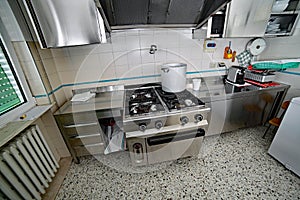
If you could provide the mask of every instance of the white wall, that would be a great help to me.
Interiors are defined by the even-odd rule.
[[[160,64],[170,62],[183,62],[188,64],[188,72],[200,71],[201,73],[191,74],[187,76],[202,76],[219,75],[224,74],[224,72],[212,67],[211,63],[222,61],[226,61],[228,66],[236,64],[222,58],[224,49],[228,42],[232,40],[232,48],[238,54],[245,50],[246,43],[252,38],[223,38],[215,39],[217,46],[216,52],[211,53],[203,52],[203,46],[205,35],[203,32],[197,32],[193,35],[190,29],[146,29],[142,30],[130,30],[113,32],[108,44],[99,44],[53,49],[42,49],[38,48],[39,60],[44,66],[56,100],[59,106],[72,96],[71,90],[77,88],[95,87],[104,85],[145,83],[150,82],[160,81]],[[293,37],[267,38],[268,47],[259,59],[264,60],[272,59],[293,58],[300,56],[299,47],[299,28]],[[293,91],[297,93],[300,86],[297,80],[299,76],[279,73],[278,80],[289,84],[293,84]],[[149,49],[152,44],[157,45],[158,51],[154,54],[149,54]],[[286,76],[294,78],[288,78],[288,82]]]
[[[237,64],[223,59],[223,51],[229,40],[232,41],[232,49],[238,53],[244,50],[245,45],[250,38],[238,39],[216,39],[217,45],[217,50],[213,53],[207,53],[203,51],[204,36],[196,35],[198,39],[193,39],[192,31],[189,29],[182,30],[166,29],[147,29],[145,30],[130,30],[115,32],[112,35],[110,43],[81,46],[47,50],[40,50],[40,54],[49,56],[41,56],[49,77],[50,82],[54,84],[53,88],[56,88],[59,84],[68,85],[76,84],[75,86],[63,87],[67,98],[71,98],[71,90],[76,88],[100,86],[101,85],[124,84],[133,84],[160,81],[160,68],[161,64],[169,62],[183,62],[188,64],[188,72],[200,71],[200,74],[194,74],[189,76],[206,76],[223,74],[224,72],[215,71],[219,68],[212,68],[210,63],[218,61],[227,61],[228,65]],[[150,54],[149,49],[152,44],[157,45],[158,51],[154,54]],[[99,83],[100,79],[108,81]]]

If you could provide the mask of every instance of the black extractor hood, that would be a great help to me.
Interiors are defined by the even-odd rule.
[[[135,28],[140,27],[181,27],[200,28],[204,24],[205,24],[209,17],[225,6],[231,0],[99,0],[109,25],[111,29]]]

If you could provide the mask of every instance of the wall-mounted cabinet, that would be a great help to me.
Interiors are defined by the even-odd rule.
[[[294,32],[295,26],[298,20],[299,12],[299,7],[300,5],[299,0],[278,0],[273,3],[270,17],[268,21],[265,33],[265,36],[283,36],[290,35]]]
[[[224,32],[225,30],[226,18],[226,14],[227,6],[226,6],[221,9],[215,14],[210,17],[207,24],[207,36],[210,37],[219,38],[223,37]]]
[[[211,17],[208,24],[208,37],[255,37],[278,36],[285,36],[292,35],[298,21],[300,9],[300,0],[232,0],[227,6],[227,7]]]
[[[270,16],[271,11],[274,0],[232,0],[229,7],[227,11],[227,22],[224,37],[260,37],[264,36],[267,23]]]

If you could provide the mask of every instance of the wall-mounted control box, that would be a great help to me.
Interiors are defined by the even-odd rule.
[[[211,39],[205,39],[203,46],[203,50],[206,52],[214,52],[216,50],[216,46],[217,46],[215,41]]]

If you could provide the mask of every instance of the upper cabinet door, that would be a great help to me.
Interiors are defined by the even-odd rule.
[[[225,33],[225,37],[260,37],[264,36],[268,21],[270,17],[272,7],[274,0],[232,0],[229,8],[227,16],[228,16],[227,21]]]
[[[42,48],[46,48],[70,46],[90,44],[99,43],[103,42],[101,37],[106,34],[100,29],[101,26],[100,21],[102,20],[93,0],[83,0],[79,1],[69,0],[23,0],[27,9],[27,13],[31,20]]]
[[[299,0],[276,0],[273,5],[271,14],[266,28],[265,35],[266,36],[288,36],[293,34],[295,28],[298,21],[299,15]]]

